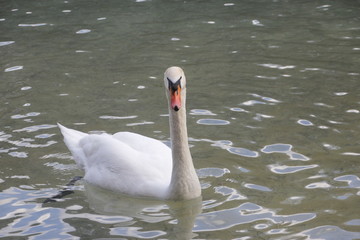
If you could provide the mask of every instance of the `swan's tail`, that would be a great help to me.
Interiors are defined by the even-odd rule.
[[[64,138],[64,141],[66,145],[72,154],[76,162],[79,167],[84,168],[85,166],[85,159],[84,153],[81,147],[80,146],[80,140],[85,137],[89,135],[88,134],[75,130],[67,128],[62,125],[58,123],[58,127],[59,127]]]

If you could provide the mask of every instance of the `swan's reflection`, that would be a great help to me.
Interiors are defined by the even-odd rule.
[[[85,190],[89,203],[90,208],[99,214],[108,215],[120,215],[134,218],[134,221],[130,222],[129,225],[135,224],[135,219],[149,223],[157,223],[164,222],[170,226],[167,233],[169,238],[174,239],[190,239],[197,235],[192,232],[196,216],[201,213],[202,205],[202,197],[185,201],[164,201],[145,198],[136,198],[126,195],[117,193],[85,183]]]

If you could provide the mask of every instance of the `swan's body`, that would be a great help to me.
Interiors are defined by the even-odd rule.
[[[128,132],[119,132],[113,135],[105,134],[98,135],[94,134],[88,134],[67,128],[59,124],[65,142],[72,154],[78,166],[85,170],[85,180],[92,184],[115,191],[132,195],[175,200],[195,198],[201,196],[201,190],[199,181],[194,168],[188,144],[186,121],[186,111],[185,107],[186,89],[186,81],[185,76],[181,68],[175,67],[170,67],[165,73],[164,79],[169,103],[169,113],[170,131],[172,146],[172,150],[160,141],[137,134]]]

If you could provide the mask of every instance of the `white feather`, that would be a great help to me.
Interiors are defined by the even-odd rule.
[[[71,152],[77,164],[85,170],[85,180],[92,184],[115,191],[126,193],[139,196],[146,196],[160,198],[165,198],[171,180],[172,164],[171,149],[163,143],[157,140],[137,134],[128,132],[119,132],[113,135],[105,134],[98,135],[94,134],[86,134],[76,130],[70,129],[58,124],[64,137],[64,141]]]

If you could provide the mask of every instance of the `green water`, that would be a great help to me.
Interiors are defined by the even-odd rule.
[[[360,239],[360,139],[360,81],[360,1],[114,1],[33,1],[1,1],[0,18],[0,220],[0,237],[43,239],[137,239],[190,239]],[[81,181],[71,188],[74,192],[57,202],[42,204],[45,199],[54,196],[75,176],[81,175],[64,144],[56,123],[87,132],[103,132],[132,131],[167,142],[169,138],[167,110],[162,78],[164,70],[171,65],[182,66],[187,76],[187,102],[189,139],[195,166],[202,184],[203,199],[177,203],[139,199],[116,194],[90,186]]]

